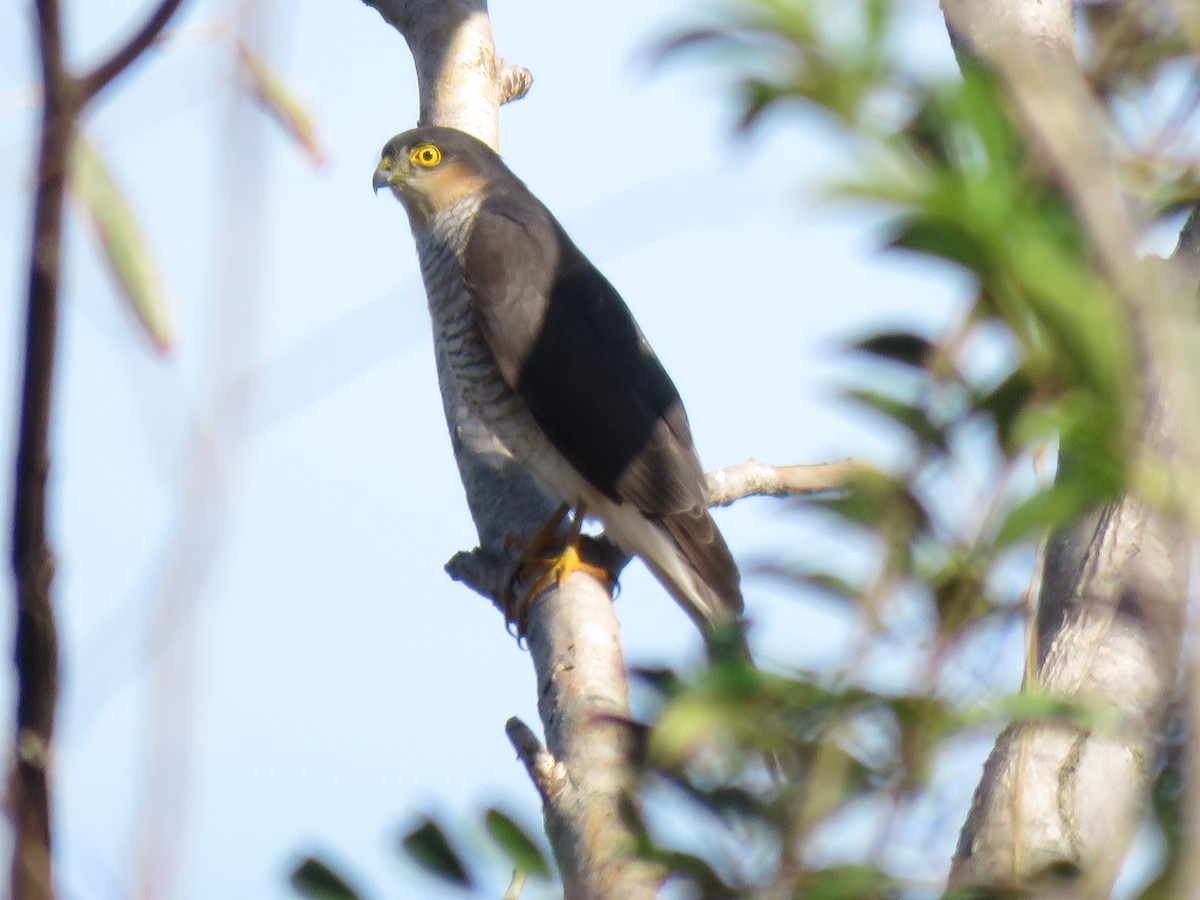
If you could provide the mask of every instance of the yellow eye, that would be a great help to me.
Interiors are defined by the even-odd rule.
[[[416,147],[410,152],[409,159],[411,163],[419,167],[430,168],[437,165],[441,160],[442,154],[439,148],[432,144],[421,144]]]

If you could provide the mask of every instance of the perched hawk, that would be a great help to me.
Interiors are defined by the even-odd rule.
[[[404,132],[386,143],[372,182],[376,190],[387,186],[405,207],[416,242],[434,324],[466,404],[545,488],[576,511],[600,519],[608,537],[626,552],[639,556],[708,637],[735,629],[743,607],[737,567],[707,508],[705,480],[678,392],[615,289],[571,241],[555,218],[487,145],[466,133],[443,127],[424,127]],[[559,581],[571,570],[569,566],[556,570]]]

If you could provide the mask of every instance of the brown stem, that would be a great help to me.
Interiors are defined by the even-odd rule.
[[[59,12],[56,0],[43,0],[37,4],[39,49],[41,55],[44,99],[35,188],[25,348],[14,492],[12,555],[17,604],[15,663],[17,673],[16,752],[10,777],[10,799],[15,830],[11,887],[13,897],[40,899],[54,896],[51,874],[51,818],[49,765],[58,688],[57,666],[58,640],[50,594],[54,560],[46,535],[46,494],[49,465],[48,441],[57,325],[57,304],[61,265],[60,246],[67,161],[77,113],[74,85],[63,67]]]
[[[80,77],[78,81],[85,100],[90,100],[131,64],[154,42],[170,19],[181,5],[184,0],[163,0],[139,30],[128,39],[126,43],[89,73]]]
[[[10,895],[21,900],[51,900],[54,895],[51,861],[51,756],[58,689],[58,636],[51,596],[54,559],[47,532],[47,485],[50,467],[49,434],[52,406],[61,265],[61,243],[68,165],[78,121],[86,102],[149,45],[182,0],[166,0],[133,39],[84,80],[73,77],[64,64],[60,11],[57,0],[37,0],[37,42],[42,68],[43,107],[32,218],[29,284],[21,400],[15,468],[12,531],[12,561],[16,590],[17,615],[14,660],[18,680],[13,760],[8,798],[15,827]]]

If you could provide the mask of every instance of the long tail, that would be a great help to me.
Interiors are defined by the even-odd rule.
[[[740,587],[740,573],[729,549],[706,506],[697,506],[689,511],[657,520],[656,524],[664,532],[680,565],[671,566],[670,573],[654,559],[646,559],[647,563],[701,630],[712,657],[724,655],[721,651],[731,649],[739,656],[749,659],[741,618],[745,604]]]

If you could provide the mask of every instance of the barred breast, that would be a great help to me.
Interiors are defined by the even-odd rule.
[[[431,223],[431,227],[415,235],[436,340],[440,341],[458,384],[459,393],[468,410],[485,423],[517,461],[527,468],[550,492],[575,507],[580,501],[591,501],[592,490],[545,436],[520,398],[506,383],[472,312],[462,273],[461,253],[479,202],[470,198],[453,207]]]
[[[463,403],[471,413],[485,423],[514,458],[540,482],[550,496],[563,500],[577,511],[583,503],[590,515],[603,523],[606,536],[628,553],[640,556],[703,631],[726,621],[731,613],[682,554],[674,540],[655,518],[644,516],[636,506],[612,499],[592,487],[549,441],[520,397],[507,385],[475,318],[462,272],[462,253],[479,201],[467,199],[454,206],[415,236],[436,339],[440,341]]]

